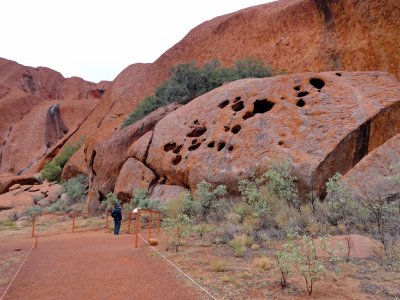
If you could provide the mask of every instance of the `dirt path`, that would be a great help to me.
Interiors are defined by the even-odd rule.
[[[3,299],[136,299],[208,299],[188,282],[178,277],[178,273],[156,255],[149,254],[150,248],[142,244],[138,249],[133,249],[133,235],[114,236],[103,232],[87,232],[89,233],[67,234],[39,238],[39,248],[33,250],[18,276]],[[29,250],[33,240],[24,241],[1,243],[0,251],[11,250],[16,247],[24,247]]]

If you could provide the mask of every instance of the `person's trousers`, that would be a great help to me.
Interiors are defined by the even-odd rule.
[[[114,231],[114,235],[118,235],[119,233],[120,228],[121,224],[121,221],[116,221],[115,219],[114,224],[115,222]]]

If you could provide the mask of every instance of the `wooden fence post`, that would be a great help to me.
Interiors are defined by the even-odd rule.
[[[31,237],[34,238],[35,236],[36,219],[36,212],[33,216],[32,225],[32,233]]]
[[[138,246],[138,233],[140,222],[140,210],[137,210],[136,217],[136,227],[135,242],[135,248],[139,247]]]
[[[74,212],[73,215],[72,231],[73,234],[75,231],[75,224],[76,212]]]

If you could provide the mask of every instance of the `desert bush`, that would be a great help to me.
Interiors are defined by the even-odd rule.
[[[115,193],[111,192],[109,192],[106,196],[106,197],[100,204],[100,208],[104,210],[108,210],[109,211],[113,209],[116,203],[119,203],[119,201]]]
[[[175,219],[167,219],[163,220],[163,225],[168,228],[169,228],[170,232],[170,237],[168,241],[167,251],[169,248],[173,248],[177,254],[179,251],[179,247],[182,246],[182,241],[185,237],[191,233],[192,227],[192,222],[189,218],[189,217],[185,215],[182,215]]]
[[[64,150],[60,153],[50,162],[46,162],[45,166],[41,172],[42,177],[47,180],[51,182],[55,181],[60,183],[61,179],[61,175],[63,167],[76,151],[80,148],[83,143],[83,139],[81,139],[74,145],[70,145],[66,146]]]
[[[229,247],[230,245],[233,249],[236,257],[237,256],[238,257],[243,256],[246,251],[246,248],[250,246],[253,242],[253,239],[250,237],[244,234],[240,234],[242,235],[235,236],[229,243]]]
[[[78,175],[77,177],[71,178],[67,181],[63,183],[63,187],[64,187],[67,193],[74,202],[80,201],[83,200],[87,193],[88,180],[86,175]]]
[[[154,95],[146,98],[137,106],[136,110],[131,113],[121,126],[125,127],[139,120],[151,112],[160,107],[165,106],[173,102],[185,104],[197,97],[220,86],[226,82],[234,81],[238,79],[251,77],[255,78],[268,77],[273,75],[272,69],[263,65],[263,63],[254,59],[244,59],[237,62],[235,66],[231,68],[223,68],[217,60],[206,63],[202,68],[198,68],[195,62],[182,64],[175,66],[170,69],[170,78],[160,86],[156,90]]]
[[[269,257],[264,256],[262,257],[256,258],[253,263],[256,267],[261,269],[264,270],[268,270],[272,269],[274,265],[274,261]]]
[[[220,260],[214,260],[212,261],[211,262],[211,267],[214,272],[226,272],[228,269],[227,265],[224,261]]]
[[[204,220],[209,216],[215,220],[222,220],[224,216],[224,212],[223,211],[225,207],[226,203],[225,197],[227,194],[226,186],[220,185],[213,189],[211,184],[205,181],[202,181],[197,185],[195,195],[195,200],[199,202],[201,206],[200,212]]]
[[[204,237],[204,236],[211,231],[211,226],[209,224],[205,223],[202,223],[194,226],[194,230],[199,236],[202,241]]]
[[[41,172],[42,176],[47,180],[51,182],[60,182],[61,180],[62,167],[58,165],[53,162],[46,162],[45,166]]]
[[[7,219],[9,220],[4,220],[0,221],[0,231],[3,230],[12,230],[17,229],[16,222],[11,218]]]
[[[135,189],[132,194],[132,197],[130,202],[127,207],[127,209],[131,210],[135,207],[140,207],[140,209],[145,210],[160,210],[162,209],[160,201],[155,199],[151,199],[150,200],[148,191],[143,189]]]
[[[325,275],[325,268],[323,263],[321,259],[317,257],[316,252],[316,246],[312,238],[306,235],[302,237],[302,242],[298,248],[297,246],[294,252],[295,260],[298,265],[299,271],[303,277],[305,281],[307,291],[309,295],[312,295],[315,282],[317,281]]]
[[[28,220],[32,220],[35,215],[39,215],[42,211],[42,208],[38,206],[31,206],[27,208],[26,213],[26,214],[28,218]]]
[[[47,208],[45,209],[49,212],[65,212],[67,211],[67,207],[64,201],[63,200],[59,200],[53,203]]]
[[[286,202],[289,207],[295,207],[296,209],[300,209],[300,204],[296,182],[296,177],[290,174],[289,161],[284,161],[281,163],[276,163],[272,162],[270,170],[263,175],[267,181],[267,185],[269,190],[279,199]]]
[[[293,273],[293,270],[296,259],[297,246],[294,240],[294,238],[298,236],[293,231],[289,231],[286,236],[286,242],[282,244],[281,248],[274,250],[275,262],[275,266],[280,275],[280,283],[282,290],[287,286],[287,282],[289,275]]]

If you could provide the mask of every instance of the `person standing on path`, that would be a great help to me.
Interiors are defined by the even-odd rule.
[[[121,226],[122,216],[120,204],[118,202],[115,204],[115,208],[111,213],[112,218],[113,216],[114,222],[114,235],[118,235]]]

